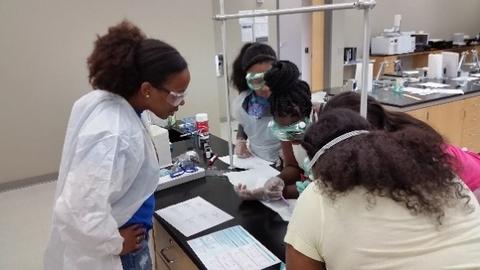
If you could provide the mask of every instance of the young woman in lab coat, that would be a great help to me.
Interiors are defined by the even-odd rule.
[[[126,21],[108,29],[108,34],[97,37],[92,54],[88,59],[89,78],[94,90],[85,95],[75,102],[70,117],[65,139],[56,191],[51,232],[44,260],[44,268],[49,270],[70,269],[74,270],[113,269],[152,269],[147,242],[148,231],[152,228],[152,218],[155,205],[153,194],[157,186],[159,167],[153,143],[139,115],[146,108],[163,119],[171,115],[182,105],[190,79],[187,63],[175,48],[162,41],[147,38],[137,27]]]
[[[480,207],[472,192],[467,189],[451,169],[449,158],[443,151],[443,144],[430,132],[418,127],[410,126],[391,132],[384,130],[370,130],[370,123],[356,112],[348,109],[334,109],[320,114],[318,120],[307,130],[302,143],[308,154],[309,162],[306,169],[312,169],[315,181],[306,188],[299,197],[285,236],[287,269],[317,270],[322,269],[394,269],[399,270],[422,269],[480,269]]]
[[[461,178],[471,191],[475,193],[477,198],[480,199],[480,155],[445,142],[441,135],[431,127],[425,123],[403,112],[392,112],[387,110],[374,98],[369,96],[367,101],[368,103],[368,108],[367,116],[368,120],[374,129],[380,129],[392,132],[400,130],[411,126],[423,129],[431,133],[434,138],[443,145],[443,150],[451,157],[452,167],[457,175]],[[360,95],[355,92],[346,92],[337,95],[327,102],[323,109],[324,112],[338,108],[346,108],[358,112],[360,108]]]
[[[276,59],[276,55],[274,51],[270,46],[260,43],[247,43],[242,48],[239,54],[233,63],[232,82],[234,86],[239,91],[239,95],[234,101],[232,105],[232,110],[235,117],[239,123],[235,148],[235,154],[240,158],[245,158],[249,157],[253,154],[265,160],[272,162],[276,162],[279,158],[280,146],[279,140],[273,136],[270,130],[267,126],[272,119],[269,106],[268,99],[270,95],[270,90],[265,84],[263,78],[265,73],[270,69],[272,64]],[[249,148],[247,145],[248,140]]]
[[[246,186],[241,184],[235,187],[237,194],[244,199],[277,200],[282,197],[289,198],[296,198],[309,182],[302,168],[303,162],[307,156],[305,151],[300,144],[302,138],[304,133],[311,123],[315,121],[316,113],[313,108],[310,89],[307,83],[299,79],[300,73],[296,65],[288,61],[277,61],[265,75],[265,82],[271,92],[269,100],[270,108],[273,118],[269,123],[268,128],[276,138],[280,141],[283,154],[283,167],[281,173],[277,176],[270,178],[263,187],[252,190]]]

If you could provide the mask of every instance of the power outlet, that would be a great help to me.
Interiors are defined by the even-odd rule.
[[[217,77],[222,77],[224,74],[224,63],[223,54],[218,54],[216,55],[215,56],[215,61],[216,73]]]

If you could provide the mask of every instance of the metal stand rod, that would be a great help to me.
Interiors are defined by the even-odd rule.
[[[362,86],[361,90],[360,111],[360,115],[367,119],[367,105],[368,91],[369,63],[370,35],[370,8],[364,8],[364,22],[363,45],[363,51]]]
[[[222,13],[213,17],[216,20],[225,20],[242,18],[263,16],[280,15],[291,14],[306,13],[310,13],[320,11],[334,10],[351,9],[368,9],[375,5],[375,1],[360,0],[355,2],[349,3],[335,4],[321,5],[305,7],[295,8],[282,9],[267,11],[258,11],[253,13],[241,14],[224,14]]]
[[[233,149],[232,128],[231,117],[230,94],[230,88],[229,79],[227,46],[226,31],[226,22],[227,21],[223,20],[221,25],[222,47],[223,54],[223,58],[224,66],[223,64],[224,76],[224,81],[226,88],[227,93],[226,95],[227,117],[228,129],[227,127],[228,135],[228,147],[230,163],[229,169],[233,169],[235,168],[233,160]],[[224,0],[219,0],[220,8],[220,14],[224,14]]]

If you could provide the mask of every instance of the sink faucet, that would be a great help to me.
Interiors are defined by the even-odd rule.
[[[461,57],[458,65],[457,72],[457,76],[459,77],[461,76],[462,66],[465,61],[466,57],[468,53],[469,52],[465,51],[461,53]]]
[[[382,61],[384,62],[381,62],[379,69],[377,73],[376,78],[377,81],[381,79],[380,78],[384,73],[385,65],[386,67],[389,63],[386,61]]]
[[[401,60],[395,60],[394,63],[395,67],[394,65],[394,71],[395,73],[399,73],[401,74],[403,70],[402,67]]]
[[[480,65],[479,61],[478,52],[476,49],[472,49],[471,51],[472,55],[472,61],[474,64],[474,68],[475,66],[474,70],[475,72],[479,72],[480,70]]]

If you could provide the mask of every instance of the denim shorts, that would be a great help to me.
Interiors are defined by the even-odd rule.
[[[141,248],[138,250],[128,254],[120,256],[122,264],[124,270],[152,270],[152,262],[149,251],[148,243],[148,239],[144,239],[141,244]]]

